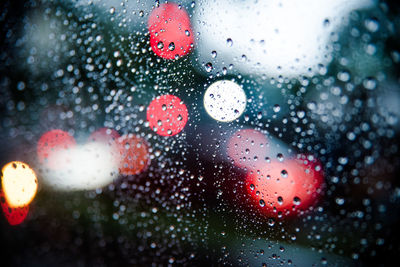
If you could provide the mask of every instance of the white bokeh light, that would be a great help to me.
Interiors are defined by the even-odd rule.
[[[53,189],[58,190],[72,191],[77,190],[90,190],[103,187],[111,183],[114,179],[118,177],[118,157],[113,148],[105,144],[98,142],[92,142],[87,144],[66,150],[62,150],[55,155],[57,158],[57,162],[65,162],[66,164],[59,168],[52,170],[46,170],[42,177],[44,183]]]
[[[227,80],[221,80],[215,82],[209,86],[205,93],[204,98],[204,105],[207,112],[213,119],[223,122],[229,122],[239,118],[244,111],[246,107],[246,103],[247,99],[244,90],[237,83]]]
[[[346,22],[351,11],[356,9],[369,8],[373,6],[374,0],[313,0],[291,1],[287,0],[257,1],[233,1],[223,0],[217,1],[205,0],[196,6],[196,11],[194,15],[194,26],[199,35],[196,47],[196,61],[201,64],[212,63],[213,67],[217,71],[232,64],[236,72],[243,74],[262,75],[277,78],[281,76],[288,77],[311,76],[319,71],[320,66],[326,66],[331,62],[333,49],[332,42],[332,33],[337,33]]]

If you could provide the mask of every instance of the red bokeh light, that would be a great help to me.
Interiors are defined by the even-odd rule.
[[[227,147],[227,155],[233,162],[237,167],[244,168],[252,169],[261,164],[265,163],[265,159],[267,155],[268,140],[266,136],[260,132],[256,130],[252,129],[242,129],[235,132],[231,137],[228,142]]]
[[[321,167],[318,161],[312,158],[310,159],[302,155],[295,159],[287,159],[282,162],[273,159],[270,163],[265,163],[261,168],[252,171],[248,173],[245,184],[247,191],[251,198],[251,202],[265,215],[275,217],[289,217],[298,214],[302,211],[305,211],[315,204],[322,192],[323,174]]]
[[[76,146],[76,142],[74,138],[66,132],[60,129],[56,129],[47,132],[42,135],[38,142],[37,147],[37,153],[40,163],[44,164],[48,167],[53,169],[61,167],[63,166],[59,166],[65,164],[64,162],[59,162],[58,157],[54,157],[55,153],[72,148]]]
[[[185,9],[174,3],[165,3],[154,9],[149,16],[148,25],[150,36],[150,45],[153,51],[156,55],[165,59],[176,59],[187,54],[192,50],[194,42],[193,34],[189,16]]]
[[[25,219],[26,218],[29,211],[29,207],[28,205],[23,207],[15,208],[10,208],[5,198],[4,194],[2,190],[0,190],[0,202],[3,212],[3,213],[9,224],[14,226],[15,225],[21,224]]]
[[[118,139],[118,141],[120,148],[120,158],[121,158],[119,170],[121,174],[128,175],[133,175],[138,174],[144,171],[150,164],[150,160],[149,147],[147,143],[143,138],[136,136],[132,134],[127,134],[129,135],[124,135]]]
[[[186,124],[188,120],[188,111],[186,106],[178,97],[171,95],[163,95],[155,98],[150,104],[147,109],[147,119],[151,128],[158,134],[164,136],[172,136],[177,134],[182,131]]]

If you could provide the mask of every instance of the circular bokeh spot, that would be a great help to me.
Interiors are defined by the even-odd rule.
[[[207,112],[212,118],[218,121],[225,122],[229,122],[239,118],[244,111],[246,107],[246,103],[247,99],[244,91],[241,86],[234,82],[227,80],[221,80],[215,82],[209,86],[205,93],[204,98],[204,105]]]
[[[47,132],[42,135],[38,142],[37,147],[37,153],[40,163],[45,165],[47,167],[52,169],[56,169],[65,166],[66,162],[61,161],[57,154],[64,151],[76,146],[76,142],[74,138],[66,132],[60,129],[56,129]]]
[[[252,203],[265,215],[275,217],[289,217],[298,214],[302,211],[305,211],[314,204],[322,192],[323,175],[321,166],[315,159],[311,160],[303,158],[297,159],[288,159],[283,162],[275,160],[265,164],[256,171],[252,171],[248,173],[245,184],[247,191],[251,198]]]
[[[150,46],[154,53],[158,56],[165,59],[176,59],[189,53],[193,48],[194,41],[192,29],[189,16],[185,9],[174,3],[164,3],[154,9],[149,16],[148,25],[150,36]]]
[[[188,111],[186,105],[177,97],[173,95],[163,95],[155,98],[150,104],[147,109],[147,119],[152,130],[158,134],[162,136],[172,136],[177,134],[182,131],[186,124],[188,120]]]
[[[5,165],[2,169],[1,177],[2,189],[7,202],[9,206],[13,208],[22,207],[28,205],[32,201],[36,194],[38,186],[37,178],[35,172],[26,164],[22,162],[17,161],[13,161]]]
[[[260,164],[265,163],[265,158],[267,157],[267,153],[268,139],[264,134],[259,131],[252,129],[242,129],[235,132],[230,138],[227,145],[227,155],[230,160],[238,167],[243,168],[253,169]]]
[[[142,172],[150,165],[150,161],[149,146],[143,138],[136,136],[132,134],[127,134],[129,135],[124,135],[118,139],[118,141],[120,148],[120,159],[119,170],[121,174],[128,175],[133,175],[138,174]]]
[[[0,204],[4,215],[9,224],[13,226],[16,225],[21,224],[25,219],[26,218],[29,211],[29,207],[28,205],[21,207],[13,208],[9,206],[5,197],[4,193],[1,189],[0,192]]]

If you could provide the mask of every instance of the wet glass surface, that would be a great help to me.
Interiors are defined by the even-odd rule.
[[[298,266],[378,266],[391,265],[400,251],[397,226],[400,218],[399,150],[400,82],[399,10],[394,1],[345,0],[261,1],[175,1],[81,0],[3,1],[0,11],[1,36],[0,67],[0,162],[2,167],[0,236],[3,244],[1,263],[12,266],[163,266],[167,265]]]

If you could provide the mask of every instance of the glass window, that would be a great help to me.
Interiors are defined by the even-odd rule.
[[[400,21],[399,10],[394,1],[356,0],[189,1],[67,0],[3,1],[0,11],[0,103],[1,235],[4,244],[2,261],[13,266],[71,265],[76,266],[144,266],[187,265],[280,266],[331,266],[390,265],[399,252],[398,229],[400,218],[399,149],[400,83]]]

